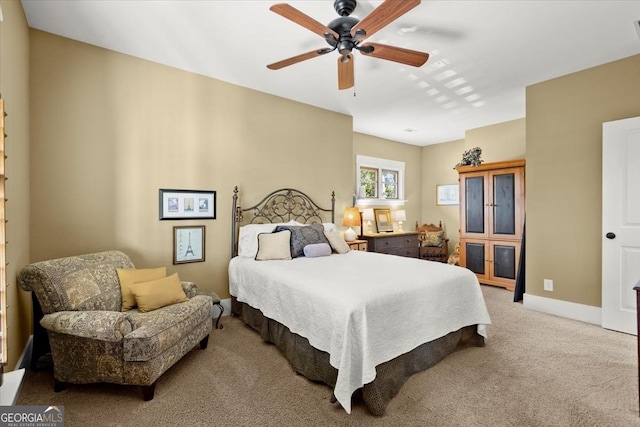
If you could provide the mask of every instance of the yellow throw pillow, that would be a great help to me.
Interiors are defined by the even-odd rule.
[[[167,277],[151,281],[132,284],[129,287],[134,297],[140,312],[146,312],[177,303],[189,301],[183,289],[177,272]]]
[[[116,269],[118,277],[120,282],[122,299],[122,304],[121,311],[127,311],[135,307],[136,303],[135,299],[129,288],[131,284],[150,281],[160,279],[166,277],[166,267],[158,267],[160,268],[138,269]]]

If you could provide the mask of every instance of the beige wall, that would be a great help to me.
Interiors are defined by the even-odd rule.
[[[454,167],[460,160],[462,153],[466,150],[463,139],[445,143],[426,146],[422,148],[421,156],[422,182],[422,193],[421,224],[426,223],[438,224],[441,220],[446,236],[449,240],[449,251],[452,252],[459,239],[459,205],[437,206],[436,201],[436,186],[443,184],[458,184],[458,174]]]
[[[228,297],[227,267],[230,256],[232,189],[239,184],[242,205],[255,204],[267,191],[290,186],[304,191],[321,205],[329,207],[331,191],[335,190],[339,212],[350,203],[353,192],[352,123],[351,117],[323,110],[31,29],[31,192],[33,215],[31,219],[31,261],[117,248],[128,253],[138,268],[167,265],[170,272],[177,271],[182,279],[195,281],[202,289],[215,291],[222,298]],[[217,220],[158,221],[158,192],[159,188],[217,190]],[[201,224],[206,226],[206,262],[172,266],[173,226]]]
[[[468,150],[475,147],[482,147],[482,152],[481,158],[486,163],[503,161],[521,159],[525,158],[526,150],[526,119],[524,118],[468,130],[465,133],[465,145],[464,150]],[[462,153],[460,153],[458,161],[462,158]]]
[[[5,123],[6,129],[6,173],[8,180],[6,184],[6,217],[8,221],[6,225],[7,241],[6,258],[8,320],[7,324],[8,344],[8,357],[7,370],[13,370],[16,365],[31,331],[31,303],[30,294],[21,290],[15,281],[18,270],[29,261],[29,112],[28,98],[29,90],[28,28],[21,2],[1,0],[0,4],[2,8],[3,20],[0,24],[0,92],[4,100],[7,115]]]
[[[421,214],[422,193],[421,192],[421,173],[422,167],[420,159],[421,147],[402,143],[359,133],[353,133],[353,162],[355,162],[355,155],[361,155],[380,158],[391,160],[405,162],[405,195],[406,203],[404,207],[407,220],[403,226],[404,231],[410,231],[415,229],[415,222],[420,220]],[[354,167],[351,181],[353,190],[355,192],[355,169]],[[394,222],[394,228],[398,226]],[[397,208],[389,208],[393,210]]]
[[[436,201],[436,186],[440,184],[450,184],[458,182],[458,175],[454,167],[462,158],[463,152],[477,146],[482,149],[481,159],[487,163],[525,158],[526,148],[526,121],[524,118],[465,131],[465,140],[453,141],[441,144],[426,146],[422,148],[422,185],[423,199],[421,213],[423,223],[437,223],[441,220],[449,241],[449,250],[452,251],[459,240],[459,206],[437,206]]]
[[[528,293],[597,307],[601,307],[601,251],[602,227],[601,204],[602,122],[640,116],[640,55],[628,58],[527,87],[527,158],[526,203],[527,227],[526,280]],[[554,292],[546,292],[542,289],[545,278],[554,280]]]

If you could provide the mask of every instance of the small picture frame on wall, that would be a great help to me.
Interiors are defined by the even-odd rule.
[[[459,184],[445,184],[443,185],[437,185],[437,196],[436,205],[459,205]]]
[[[205,261],[205,226],[173,226],[174,233],[173,240],[173,264],[179,264]]]
[[[393,232],[393,225],[391,220],[390,209],[374,209],[374,213],[377,229],[379,233],[386,232]]]
[[[159,220],[166,220],[205,219],[216,219],[216,191],[187,190],[181,190],[159,189]]]

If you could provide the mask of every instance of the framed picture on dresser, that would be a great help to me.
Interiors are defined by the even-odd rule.
[[[393,232],[393,225],[391,219],[390,209],[374,209],[374,213],[377,229],[379,233],[384,232]]]

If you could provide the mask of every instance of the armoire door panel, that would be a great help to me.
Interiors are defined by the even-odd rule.
[[[513,172],[506,174],[498,174],[493,176],[493,197],[492,201],[493,213],[493,234],[513,235],[516,234],[515,190],[515,176]]]
[[[516,278],[516,266],[517,261],[515,256],[516,250],[514,245],[493,244],[493,257],[492,257],[494,268],[493,273],[494,277],[515,280]]]
[[[478,176],[476,177],[470,177],[465,180],[465,190],[463,194],[465,195],[465,223],[464,225],[466,233],[476,233],[485,234],[485,213],[484,182],[485,180],[483,176]]]
[[[466,267],[470,270],[479,275],[485,275],[486,273],[485,262],[486,258],[485,251],[485,244],[481,243],[465,242],[466,256]]]

